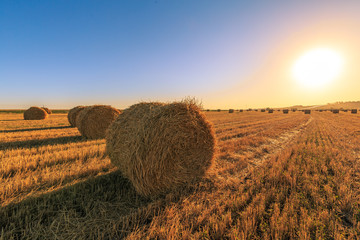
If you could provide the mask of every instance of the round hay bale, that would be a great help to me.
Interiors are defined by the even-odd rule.
[[[91,139],[105,138],[106,131],[110,124],[117,118],[120,113],[119,110],[107,105],[96,105],[87,107],[80,111],[76,118],[76,124],[75,124],[82,136]]]
[[[77,116],[80,112],[81,111],[86,107],[84,106],[77,106],[69,110],[68,115],[68,120],[71,126],[75,127],[76,125],[76,118]]]
[[[46,114],[52,114],[52,111],[48,108],[44,107],[40,107],[48,113]]]
[[[200,177],[202,177],[212,164],[215,151],[215,135],[213,129],[212,124],[206,120],[206,117],[195,103],[187,101],[188,102],[177,102],[169,104],[157,103],[142,103],[136,104],[127,109],[112,123],[107,132],[106,143],[106,150],[113,164],[117,166],[124,176],[130,180],[139,194],[146,196],[154,196],[168,191],[186,183],[189,183]]]
[[[47,112],[43,109],[38,107],[31,107],[25,111],[24,114],[24,119],[27,120],[42,120],[47,118],[48,116]]]

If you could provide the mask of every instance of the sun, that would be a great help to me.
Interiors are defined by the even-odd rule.
[[[293,66],[292,71],[294,78],[302,85],[309,88],[317,88],[324,87],[338,77],[342,71],[344,62],[342,56],[335,51],[327,48],[318,48],[307,52],[298,59]]]

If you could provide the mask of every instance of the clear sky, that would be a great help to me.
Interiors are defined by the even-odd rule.
[[[26,108],[33,105],[46,106],[52,108],[69,108],[76,105],[109,104],[122,109],[140,101],[169,101],[178,100],[191,95],[201,100],[205,108],[279,107],[300,104],[324,104],[337,101],[360,101],[360,1],[305,0],[295,1],[185,0],[118,0],[114,1],[70,0],[2,0],[0,4],[0,108]],[[307,51],[319,47],[333,49],[343,56],[344,64],[342,73],[328,85],[314,89],[306,88],[294,80],[291,70],[296,60]]]

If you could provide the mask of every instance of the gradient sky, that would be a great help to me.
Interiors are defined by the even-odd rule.
[[[96,1],[88,0],[39,0],[27,1],[4,0],[0,2],[0,108],[25,108],[34,105],[56,108],[69,108],[76,105],[109,104],[122,109],[140,101],[172,101],[191,96],[201,100],[205,108],[279,107],[300,104],[304,105],[324,104],[337,101],[360,101],[360,1],[267,1],[157,0],[153,1],[137,0]],[[320,89],[310,90],[298,85],[291,75],[291,69],[296,59],[309,50],[318,47],[327,47],[335,50],[345,57],[344,73],[331,84]]]

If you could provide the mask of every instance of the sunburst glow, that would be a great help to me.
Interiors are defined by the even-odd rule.
[[[343,68],[343,60],[342,56],[335,51],[325,48],[319,48],[310,51],[301,56],[295,63],[292,70],[293,75],[300,84],[310,88],[317,88],[322,87],[328,84],[336,78],[341,72]]]

